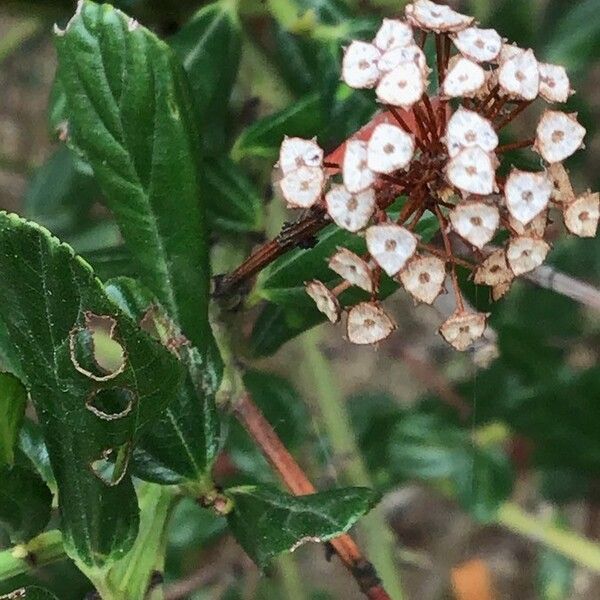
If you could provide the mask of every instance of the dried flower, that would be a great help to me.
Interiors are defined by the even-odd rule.
[[[345,281],[330,292],[321,282],[308,282],[307,291],[330,320],[338,320],[340,312],[336,294],[352,284],[371,294],[371,300],[351,308],[348,315],[348,339],[359,344],[378,343],[396,327],[377,302],[381,277],[393,277],[419,302],[432,303],[441,292],[448,272],[458,309],[440,328],[441,335],[457,349],[466,350],[484,331],[486,315],[465,311],[455,270],[457,262],[471,267],[476,284],[490,286],[495,301],[508,292],[515,278],[541,265],[551,248],[545,238],[548,215],[559,209],[569,232],[584,237],[595,236],[600,218],[600,195],[590,192],[577,196],[561,162],[581,148],[586,131],[574,115],[550,109],[543,113],[533,137],[499,147],[499,132],[538,97],[550,103],[565,102],[573,92],[563,66],[538,62],[533,51],[509,44],[495,30],[476,27],[472,18],[429,0],[417,0],[406,5],[405,20],[385,18],[373,41],[353,41],[343,54],[342,79],[352,88],[373,88],[385,111],[375,118],[373,126],[347,141],[337,156],[342,156],[342,164],[325,163],[328,175],[341,172],[343,184],[325,182],[323,153],[314,140],[285,138],[278,163],[284,176],[280,185],[288,205],[305,208],[318,204],[339,227],[365,236],[368,252],[363,257],[340,247],[329,260],[329,267]],[[443,248],[427,247],[413,232],[425,210],[438,218]],[[437,97],[428,97],[430,69],[424,52],[414,41],[425,35],[435,36]],[[508,150],[536,151],[545,164],[536,172],[521,171],[507,161]],[[395,220],[385,211],[398,195],[407,197],[404,206]],[[470,246],[471,256],[455,256],[456,234]],[[486,246],[493,241],[502,247],[490,250]]]

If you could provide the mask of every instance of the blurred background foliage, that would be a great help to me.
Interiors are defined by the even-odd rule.
[[[246,348],[246,384],[285,442],[323,488],[334,483],[372,483],[385,494],[382,509],[395,535],[394,557],[402,569],[406,598],[488,598],[464,595],[465,566],[480,558],[474,573],[490,574],[489,598],[600,599],[600,313],[528,282],[518,283],[504,300],[490,307],[488,291],[463,282],[471,303],[492,312],[493,337],[488,347],[465,356],[449,351],[435,336],[444,306],[415,308],[402,293],[389,300],[400,331],[377,350],[350,348],[329,325],[298,336],[321,321],[299,289],[306,275],[324,269],[323,259],[341,234],[326,231],[315,250],[295,250],[285,262],[261,276],[246,300],[251,312],[240,314],[240,348]],[[352,91],[338,81],[341,49],[351,38],[370,38],[382,16],[398,15],[404,3],[400,0],[224,0],[203,6],[194,0],[125,0],[114,3],[165,38],[177,52],[190,78],[205,150],[202,179],[211,227],[215,272],[231,269],[258,242],[277,233],[288,216],[272,197],[271,172],[283,135],[317,136],[321,145],[330,151],[369,119],[377,107],[368,93]],[[4,0],[0,8],[0,206],[42,223],[86,257],[102,280],[135,273],[88,165],[58,142],[66,116],[60,86],[54,83],[55,58],[50,39],[51,23],[64,24],[74,10],[73,1]],[[304,548],[262,578],[225,533],[224,522],[185,499],[172,515],[166,568],[167,598],[357,598],[340,569],[323,561],[320,553]],[[577,93],[568,103],[588,130],[587,147],[569,165],[578,189],[600,189],[600,137],[596,134],[600,111],[600,0],[467,0],[451,3],[520,45],[534,48],[539,59],[566,65]],[[600,288],[600,236],[590,241],[563,237],[557,223],[550,265]],[[225,456],[218,465],[222,481],[273,481],[265,462],[237,425],[231,422]],[[82,598],[90,587],[69,563],[61,562],[37,571],[34,577],[66,600]],[[532,129],[535,115],[525,115],[514,127]],[[0,588],[0,594],[20,584],[21,580]]]

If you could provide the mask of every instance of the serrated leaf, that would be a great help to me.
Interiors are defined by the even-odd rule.
[[[0,466],[0,480],[2,484],[0,488],[0,526],[6,529],[13,543],[24,543],[42,531],[48,523],[51,511],[52,495],[47,486],[36,472],[32,469],[24,455],[19,455],[18,463],[11,466]]]
[[[261,567],[265,567],[274,557],[283,552],[291,551],[307,541],[327,541],[347,531],[378,502],[378,494],[367,488],[345,488],[321,492],[303,496],[293,496],[269,486],[241,486],[226,490],[226,495],[234,502],[234,508],[228,516],[228,522],[234,536],[251,558]]]
[[[230,232],[255,232],[260,231],[263,225],[263,202],[255,186],[249,179],[241,168],[227,157],[220,157],[213,159],[206,159],[203,164],[202,172],[205,194],[208,199],[207,206],[208,217],[213,227],[220,230]]]
[[[26,586],[28,587],[18,589],[6,595],[0,596],[0,600],[59,600],[54,594],[47,590],[36,586]]]
[[[311,138],[320,130],[324,122],[324,114],[321,96],[315,92],[305,96],[284,109],[273,114],[258,120],[244,130],[237,139],[231,151],[231,157],[235,162],[247,157],[254,156],[275,161],[278,155],[280,145],[286,135]]]
[[[12,466],[14,462],[15,447],[25,412],[27,401],[27,393],[24,386],[18,378],[11,374],[7,373],[0,373],[0,414],[2,417],[0,420],[0,467],[5,466]]]
[[[194,97],[194,105],[202,126],[204,147],[214,152],[224,149],[226,141],[225,128],[227,124],[231,91],[237,76],[239,66],[241,49],[241,27],[236,11],[236,3],[229,0],[219,0],[200,9],[169,42],[179,57],[187,73]]]
[[[186,376],[174,399],[161,415],[141,437],[133,455],[133,466],[135,474],[142,479],[165,485],[178,484],[187,480],[197,482],[205,478],[212,465],[219,447],[220,425],[214,400],[219,365],[210,364],[210,356],[205,358],[206,363],[202,363],[195,350],[187,345],[182,345],[176,350],[186,371]],[[151,293],[133,279],[117,278],[106,283],[106,293],[136,322],[144,322],[146,330],[151,329],[153,334],[162,337],[162,343],[168,344],[177,334],[168,318],[157,304]],[[215,373],[212,381],[204,378],[209,371]]]
[[[199,139],[188,87],[183,71],[173,51],[153,34],[116,9],[84,0],[65,30],[55,36],[61,84],[66,94],[70,140],[92,166],[96,178],[117,221],[141,277],[185,334],[200,351],[204,352],[211,339],[207,316],[209,285],[208,251],[205,219],[199,181]]]
[[[12,215],[0,214],[0,278],[4,283],[0,288],[0,315],[4,321],[23,368],[26,384],[41,424],[58,487],[65,546],[70,555],[88,565],[99,565],[126,552],[137,534],[137,502],[127,466],[131,449],[145,428],[152,424],[171,400],[180,383],[181,369],[176,358],[146,334],[109,299],[88,265],[41,227]],[[109,340],[123,349],[121,368],[112,372],[95,365],[96,373],[92,378],[91,366],[79,362],[89,358],[80,347],[89,335],[89,318],[99,316],[112,323],[115,338]]]

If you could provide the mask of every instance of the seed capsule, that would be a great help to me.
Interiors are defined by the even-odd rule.
[[[498,137],[490,121],[482,117],[476,112],[459,107],[457,111],[451,117],[448,122],[445,141],[448,151],[450,157],[454,157],[463,149],[476,146],[487,152],[491,152],[495,150],[498,145]]]
[[[342,170],[344,184],[347,190],[352,193],[356,193],[365,190],[371,186],[375,179],[375,175],[372,170],[368,168],[367,149],[367,143],[362,141],[351,140],[346,143],[344,155]]]
[[[474,282],[478,285],[497,286],[501,284],[508,283],[514,279],[514,274],[508,266],[505,250],[499,249],[491,253],[477,268],[474,275]]]
[[[333,324],[339,321],[341,313],[341,308],[337,297],[321,282],[317,280],[313,280],[305,283],[305,288],[306,292],[314,301],[319,311],[326,315]]]
[[[537,135],[534,149],[549,163],[561,162],[573,154],[581,147],[586,131],[577,121],[575,114],[567,114],[562,112],[547,110],[542,116],[537,128]]]
[[[534,100],[538,96],[540,85],[540,76],[538,63],[532,50],[517,52],[501,64],[498,75],[500,85],[502,90],[511,96],[525,100],[530,101]]]
[[[482,202],[468,202],[470,203],[460,204],[453,209],[449,215],[452,228],[464,239],[478,248],[483,248],[484,245],[491,241],[498,226],[500,218],[498,209]]]
[[[322,167],[323,155],[323,151],[317,144],[314,139],[310,140],[296,137],[287,137],[287,135],[281,145],[278,164],[285,176],[295,170],[301,167]]]
[[[422,72],[417,65],[412,62],[406,62],[400,64],[382,77],[376,89],[376,93],[379,100],[384,103],[405,108],[409,108],[419,101],[425,90],[425,78]]]
[[[434,256],[413,257],[399,275],[401,282],[407,291],[418,301],[428,304],[432,304],[442,290],[446,274],[444,261]]]
[[[386,52],[395,48],[402,48],[414,44],[413,29],[406,23],[396,19],[390,19],[384,18],[380,27],[373,41],[374,45],[382,52]]]
[[[307,208],[315,204],[320,197],[325,181],[324,173],[321,168],[315,167],[301,167],[290,172],[280,181],[280,185],[283,196],[287,202],[289,207],[296,208]]]
[[[329,268],[339,275],[348,282],[370,293],[374,291],[373,280],[373,275],[368,263],[356,254],[345,248],[338,248],[338,250],[329,260]]]
[[[570,82],[568,76],[564,67],[557,65],[543,63],[539,63],[540,81],[540,94],[547,102],[554,103],[554,102],[561,103],[566,102],[571,94]]]
[[[375,209],[375,196],[374,191],[370,189],[354,194],[350,193],[343,185],[333,185],[325,198],[326,202],[327,212],[338,226],[352,232],[356,232],[366,227]]]
[[[378,303],[369,303],[365,302],[356,305],[349,311],[347,323],[347,332],[348,338],[352,343],[361,345],[370,344],[374,344],[387,338],[396,327],[394,323],[391,319],[383,310]]]
[[[451,65],[444,79],[442,87],[442,92],[444,96],[452,98],[457,97],[473,97],[485,85],[485,72],[481,66],[467,58],[461,57],[454,61],[451,61]]]
[[[505,195],[507,207],[512,217],[524,225],[528,224],[538,215],[547,208],[553,189],[552,183],[545,172],[539,173],[534,173],[513,169],[508,178],[505,185]]]
[[[402,64],[407,63],[414,63],[419,69],[425,80],[428,76],[430,71],[427,65],[427,60],[425,54],[416,44],[399,48],[394,48],[382,54],[378,62],[378,68],[382,74],[389,73]]]
[[[380,73],[377,64],[381,54],[379,50],[373,45],[362,41],[353,41],[345,52],[342,65],[342,79],[349,87],[360,89],[374,87],[380,77]]]
[[[533,270],[543,263],[551,247],[544,240],[536,238],[522,236],[520,237],[512,238],[508,246],[506,254],[509,265],[514,274],[518,276]]]
[[[495,190],[495,177],[494,160],[489,153],[478,147],[471,147],[460,151],[456,156],[451,159],[446,168],[447,181],[453,185],[464,193],[485,196],[489,195]]]
[[[413,26],[438,33],[445,32],[457,32],[470,26],[473,22],[475,18],[461,14],[444,5],[437,4],[429,0],[417,0],[405,7],[405,14],[408,21]]]
[[[587,192],[565,207],[564,212],[564,219],[567,229],[572,233],[580,237],[595,237],[600,217],[600,195],[596,193]]]
[[[503,43],[501,36],[493,29],[482,29],[475,27],[469,27],[457,33],[453,39],[455,45],[464,56],[476,62],[490,62],[494,60],[499,56]]]
[[[486,324],[486,317],[485,313],[463,312],[458,311],[445,321],[440,328],[440,333],[447,342],[459,351],[463,351],[469,348],[473,342],[482,336],[485,330]]]
[[[369,252],[378,265],[391,277],[397,274],[404,266],[410,257],[414,254],[417,244],[417,239],[412,233],[403,227],[393,224],[383,224],[369,227],[366,231],[366,241]]]
[[[367,146],[367,163],[369,168],[373,171],[379,173],[391,173],[408,165],[412,158],[414,153],[414,140],[412,136],[399,127],[384,123],[377,126],[373,132]]]

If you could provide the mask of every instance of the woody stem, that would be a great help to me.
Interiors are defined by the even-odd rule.
[[[441,209],[436,205],[435,210],[439,223],[445,249],[447,260],[451,262],[451,272],[450,270],[452,285],[455,293],[457,308],[460,312],[464,312],[464,304],[457,277],[456,270],[456,265],[454,261],[452,261],[453,254],[451,244],[446,229],[446,221],[441,212]]]
[[[260,410],[254,403],[250,395],[246,392],[240,398],[233,408],[234,415],[253,439],[273,468],[279,475],[283,482],[294,495],[305,495],[317,492],[304,472],[283,444]],[[364,595],[371,600],[391,600],[389,596],[381,584],[373,565],[363,556],[355,541],[346,533],[330,541],[331,546],[355,579]]]

